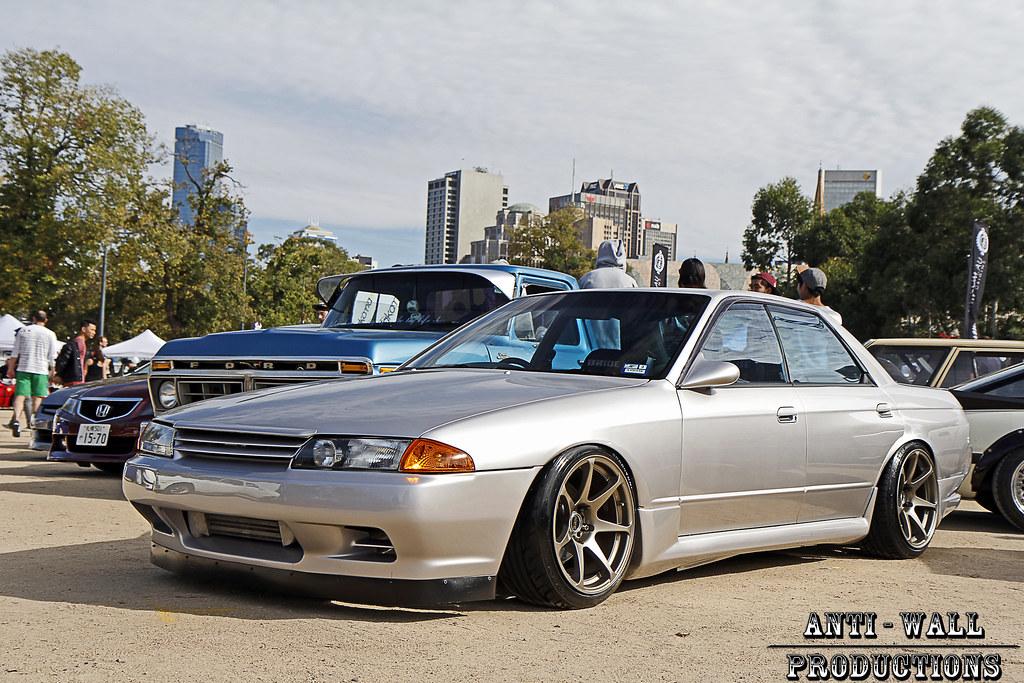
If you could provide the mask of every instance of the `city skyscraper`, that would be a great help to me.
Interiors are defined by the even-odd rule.
[[[490,173],[486,168],[476,167],[453,171],[428,182],[427,195],[425,247],[424,263],[429,264],[444,264],[457,263],[472,253],[472,242],[484,239],[484,228],[493,225],[496,213],[508,206],[508,189],[501,175]]]
[[[194,222],[194,216],[189,197],[195,190],[195,184],[202,182],[202,172],[223,160],[223,134],[215,130],[195,125],[189,125],[175,128],[172,205],[178,211],[181,222],[191,226]]]
[[[828,170],[819,168],[814,201],[814,209],[817,214],[822,216],[834,209],[849,203],[858,194],[862,192],[870,192],[877,196],[881,196],[881,172],[877,170]]]
[[[574,206],[582,210],[586,218],[602,218],[611,220],[615,229],[615,238],[625,241],[628,258],[637,258],[644,253],[643,227],[641,223],[641,198],[638,184],[634,182],[624,182],[611,179],[600,179],[596,181],[583,183],[580,192],[549,198],[549,212],[553,212],[569,206]]]

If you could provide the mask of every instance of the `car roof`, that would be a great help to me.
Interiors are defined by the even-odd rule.
[[[881,338],[869,340],[864,346],[874,346],[878,345],[893,346],[916,347],[959,348],[984,349],[1001,349],[1024,350],[1024,341],[1007,340],[944,338]]]
[[[352,275],[374,272],[374,273],[407,270],[414,270],[418,272],[431,271],[447,271],[451,272],[464,271],[497,271],[518,274],[532,275],[569,282],[576,283],[576,277],[557,271],[535,267],[506,264],[444,264],[422,265],[399,265],[383,268],[378,268],[371,271],[360,271]]]

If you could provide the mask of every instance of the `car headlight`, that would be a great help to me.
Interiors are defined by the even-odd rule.
[[[447,445],[422,439],[350,438],[314,437],[306,442],[292,460],[292,467],[298,469],[351,470],[376,470],[418,473],[469,472],[475,469],[472,458],[466,453]]]
[[[412,441],[407,439],[314,437],[307,441],[293,458],[292,467],[299,469],[333,469],[388,470],[397,471],[401,458]]]
[[[76,414],[80,405],[80,399],[73,397],[67,399],[63,405],[61,406],[60,411],[70,414]]]
[[[169,426],[154,422],[147,422],[141,426],[137,449],[139,453],[168,457],[173,457],[173,449],[175,430]]]
[[[163,409],[170,409],[178,406],[178,399],[176,393],[175,386],[173,381],[167,381],[159,384],[157,392],[157,399]]]

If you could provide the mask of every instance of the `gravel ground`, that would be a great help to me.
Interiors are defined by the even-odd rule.
[[[118,478],[72,465],[52,463],[4,430],[0,444],[0,681],[117,681],[164,680],[333,681],[460,680],[785,681],[787,650],[767,646],[800,642],[810,611],[874,611],[882,621],[899,622],[899,610],[979,612],[987,644],[1024,644],[1024,535],[969,501],[943,523],[930,549],[917,561],[879,561],[845,550],[818,548],[750,555],[683,572],[627,583],[600,608],[563,613],[538,609],[511,600],[466,605],[448,610],[385,609],[299,599],[222,584],[187,581],[148,564],[148,524],[122,499]],[[1003,680],[1024,679],[1024,651],[1002,648]],[[881,629],[877,643],[903,642],[901,633]],[[953,640],[949,652],[962,652]]]

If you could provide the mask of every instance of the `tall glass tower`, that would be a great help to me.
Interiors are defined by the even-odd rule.
[[[175,128],[173,178],[174,188],[172,196],[172,204],[178,212],[182,223],[192,225],[194,221],[193,211],[188,198],[195,189],[195,184],[202,182],[203,171],[223,160],[223,134],[217,131],[195,125]]]

